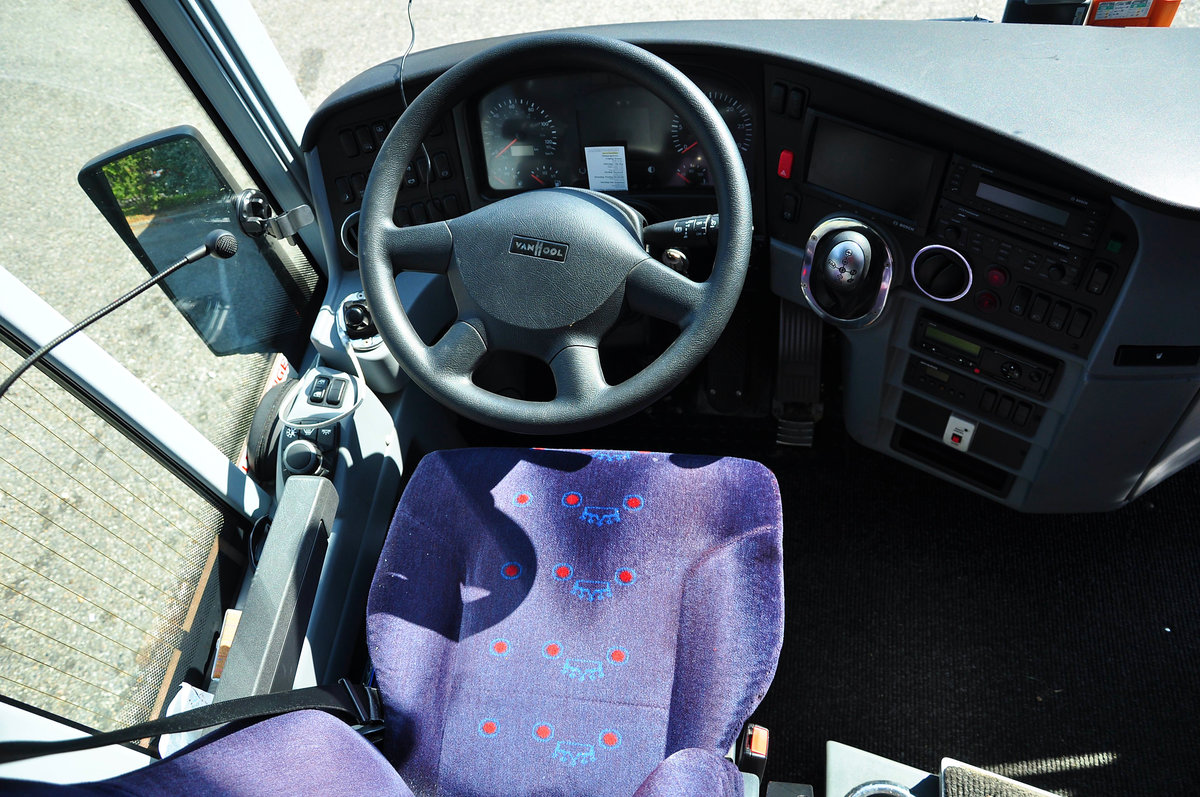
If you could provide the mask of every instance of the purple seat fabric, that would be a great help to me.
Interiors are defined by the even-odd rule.
[[[290,797],[303,794],[342,795],[349,797],[382,794],[411,797],[412,793],[389,763],[369,742],[339,719],[322,712],[309,710],[278,716],[225,735],[218,732],[200,740],[174,756],[141,769],[102,782],[65,785],[0,780],[0,793],[7,795],[51,795],[59,797],[105,794],[144,797],[174,797],[178,795],[227,795],[241,797]]]
[[[773,678],[782,639],[781,515],[777,483],[767,469],[752,461],[648,453],[472,449],[430,454],[421,462],[404,493],[382,552],[368,601],[367,639],[386,707],[385,753],[417,794],[462,795],[512,794],[631,795],[663,764],[641,794],[668,794],[672,784],[690,784],[685,793],[740,793],[741,785],[719,761]],[[708,783],[698,790],[694,776]]]

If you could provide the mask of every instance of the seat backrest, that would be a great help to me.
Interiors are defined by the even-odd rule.
[[[630,452],[469,449],[430,454],[416,469],[397,510],[373,581],[368,606],[368,645],[387,709],[388,735],[383,749],[416,793],[467,794],[497,793],[630,794],[660,761],[677,750],[694,747],[724,752],[767,689],[775,670],[782,638],[781,519],[778,486],[767,468],[745,460]]]

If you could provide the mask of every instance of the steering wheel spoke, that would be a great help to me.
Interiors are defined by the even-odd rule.
[[[604,376],[597,347],[584,345],[571,345],[562,349],[549,363],[556,384],[557,392],[556,401],[563,401],[573,404],[594,400],[610,388]]]
[[[647,259],[633,269],[627,277],[626,296],[630,306],[637,312],[672,323],[682,328],[688,326],[707,295],[705,287],[655,260]]]
[[[487,344],[474,326],[463,320],[457,320],[437,342],[427,348],[428,358],[432,367],[443,375],[469,379],[487,353]]]
[[[385,248],[393,267],[393,272],[408,271],[443,274],[447,271],[453,251],[453,236],[446,222],[440,221],[415,226],[399,227],[390,222],[382,225]]]

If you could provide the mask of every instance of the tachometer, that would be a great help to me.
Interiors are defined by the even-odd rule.
[[[683,157],[679,161],[674,174],[668,178],[668,184],[685,186],[712,185],[703,154],[699,151],[697,138],[677,114],[672,118],[671,131],[671,143],[677,153]],[[737,147],[744,157],[750,152],[754,132],[752,115],[743,102],[725,91],[709,90],[706,95],[718,110],[730,131]]]

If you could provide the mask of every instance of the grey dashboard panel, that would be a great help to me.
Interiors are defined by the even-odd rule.
[[[1122,353],[1174,355],[1200,345],[1200,329],[1190,308],[1200,291],[1200,271],[1188,248],[1200,235],[1200,52],[1198,30],[1112,30],[956,22],[748,21],[635,24],[584,29],[638,43],[690,70],[718,64],[754,92],[756,107],[756,230],[768,245],[772,291],[785,299],[804,303],[796,288],[807,234],[825,217],[850,213],[881,225],[896,245],[899,266],[884,313],[870,328],[843,331],[844,419],[855,440],[1021,510],[1079,511],[1115,508],[1200,456],[1196,437],[1200,363],[1129,365]],[[824,119],[828,129],[858,130],[859,141],[877,139],[931,159],[925,200],[902,220],[806,176]],[[338,159],[338,133],[398,113],[398,61],[368,69],[329,98],[310,122],[304,146],[312,163],[331,162],[333,174],[370,166]],[[950,358],[929,360],[920,336],[932,320],[976,337],[1048,374],[1047,388],[1025,393]],[[980,206],[973,186],[956,187],[961,172],[989,175],[1004,184],[1097,217],[1094,231],[1023,227]],[[958,301],[936,302],[915,285],[908,265],[929,244],[956,247],[969,256],[977,287]],[[477,125],[470,108],[461,110],[438,146],[450,148],[457,172],[453,188],[476,204],[494,198],[478,191]],[[411,94],[453,64],[502,38],[420,52],[409,59],[405,79]],[[955,416],[979,425],[978,447],[970,452],[943,450],[943,429]],[[779,85],[806,98],[798,114],[772,107],[770,96]],[[777,176],[774,160],[785,150],[796,154],[796,175]],[[679,217],[678,195],[638,196]],[[920,376],[931,365],[936,378],[955,382],[954,398]],[[997,261],[986,248],[997,243],[1015,247],[1021,257]],[[1017,310],[1019,291],[1047,305],[1033,314]],[[982,282],[996,263],[1005,264],[1007,287]],[[1093,292],[1089,283],[1104,263],[1113,279]],[[1075,273],[1064,276],[1048,263],[1070,257]],[[978,252],[972,247],[976,232],[997,238]],[[1039,267],[1023,263],[1031,253],[1041,258]],[[978,304],[982,292],[991,292],[992,305]]]
[[[926,21],[774,20],[649,23],[588,27],[579,31],[621,38],[665,54],[680,49],[722,51],[822,72],[889,93],[1035,148],[1146,199],[1195,211],[1200,205],[1200,116],[1194,112],[1200,96],[1200,29],[1117,29]],[[339,104],[398,86],[399,60],[376,66],[347,83],[318,108],[306,132],[303,148],[310,151],[323,118]],[[504,39],[498,38],[422,51],[409,57],[406,79],[425,82],[461,59]]]

